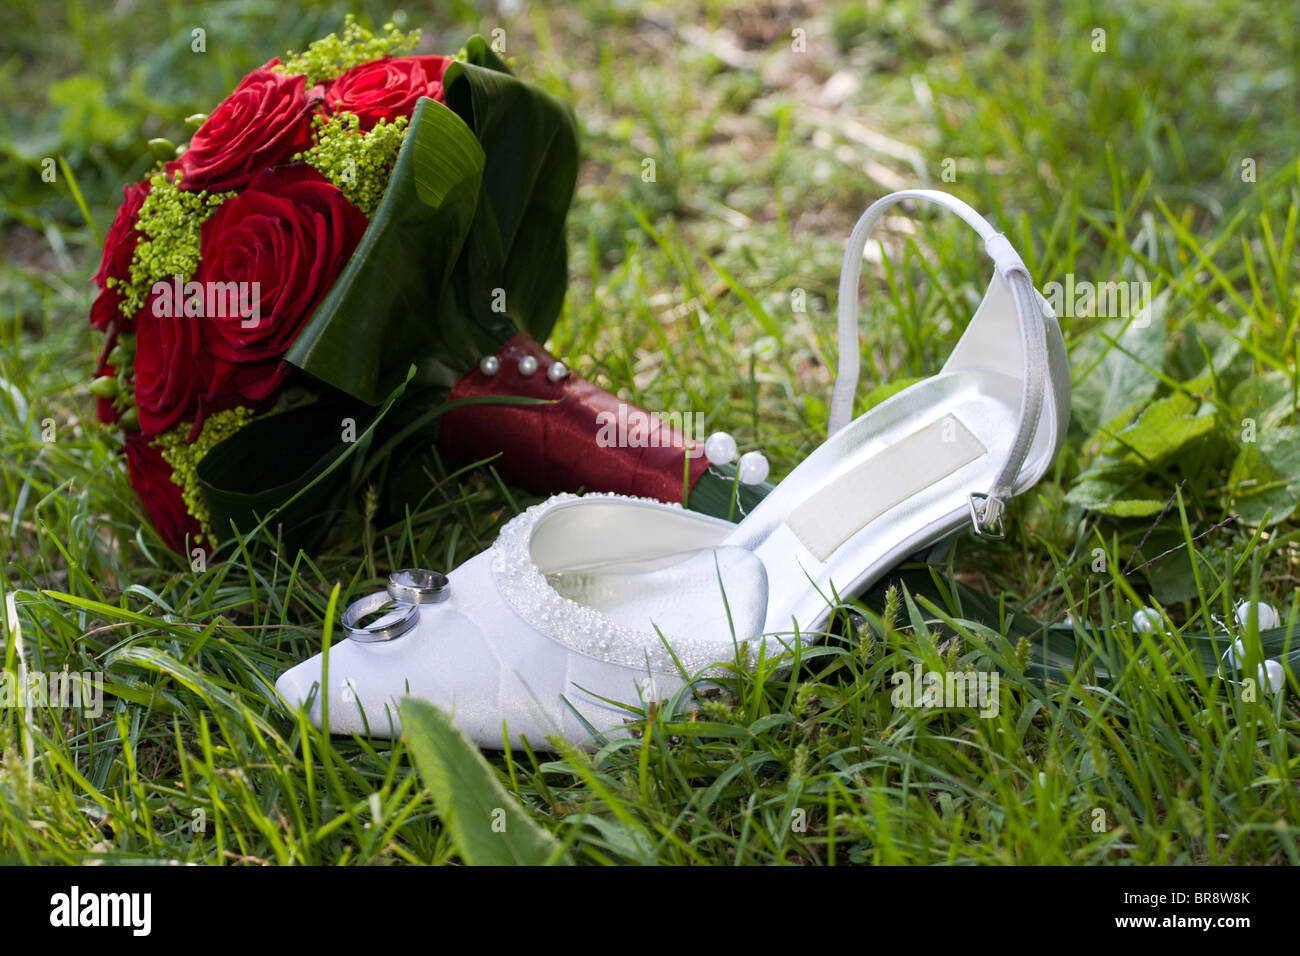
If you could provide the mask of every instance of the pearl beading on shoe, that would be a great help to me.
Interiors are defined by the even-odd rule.
[[[664,504],[656,499],[607,493],[583,495],[561,494],[529,508],[503,526],[494,545],[491,566],[499,591],[516,614],[536,631],[582,655],[608,663],[668,674],[678,674],[678,668],[660,636],[654,630],[641,630],[620,625],[599,610],[584,606],[558,593],[532,561],[530,547],[533,531],[539,520],[558,505],[579,500],[603,498]],[[691,675],[731,657],[731,644],[664,634],[685,671]],[[666,506],[680,508],[677,503]]]

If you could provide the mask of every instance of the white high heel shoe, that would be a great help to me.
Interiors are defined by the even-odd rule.
[[[559,495],[531,508],[504,525],[495,544],[444,577],[433,572],[397,572],[387,591],[355,601],[343,618],[346,637],[329,650],[327,682],[321,654],[291,669],[275,685],[289,705],[309,704],[311,720],[321,727],[326,695],[330,731],[386,737],[400,733],[395,702],[410,693],[447,709],[467,736],[485,747],[515,746],[522,735],[537,747],[550,734],[585,743],[594,731],[618,730],[630,713],[612,702],[667,697],[720,661],[734,661],[737,642],[781,651],[798,635],[815,638],[833,611],[830,594],[855,595],[907,557],[950,537],[969,524],[978,535],[1002,538],[1005,501],[1035,484],[1050,469],[1065,435],[1069,414],[1069,369],[1059,325],[1010,243],[966,203],[936,190],[907,190],[884,197],[866,210],[849,239],[839,290],[839,374],[833,397],[828,438],[737,525],[656,501],[612,495]],[[849,423],[858,374],[857,294],[862,255],[869,231],[887,208],[905,199],[929,200],[955,212],[981,235],[995,271],[985,297],[941,373],[917,383]]]

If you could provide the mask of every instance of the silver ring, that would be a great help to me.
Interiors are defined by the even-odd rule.
[[[413,605],[395,600],[386,592],[377,592],[353,601],[344,612],[342,623],[348,637],[353,640],[364,643],[389,641],[398,638],[412,629],[418,621],[418,611]],[[383,611],[379,618],[364,626],[359,623],[363,618]]]
[[[387,592],[393,600],[415,605],[438,603],[445,600],[450,596],[449,581],[447,577],[439,572],[416,568],[409,568],[392,572],[388,578]]]

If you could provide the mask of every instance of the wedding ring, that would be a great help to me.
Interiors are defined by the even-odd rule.
[[[418,609],[411,604],[396,600],[386,592],[377,592],[355,600],[350,604],[344,613],[342,623],[349,638],[355,641],[366,643],[389,641],[398,638],[412,629],[418,621]],[[363,624],[364,619],[374,617],[369,623]]]
[[[414,605],[431,604],[446,600],[450,595],[449,579],[439,572],[416,568],[409,568],[392,572],[388,578],[387,593],[393,600]]]

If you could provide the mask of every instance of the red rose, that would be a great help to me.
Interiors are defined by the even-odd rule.
[[[400,116],[410,116],[419,97],[426,96],[443,102],[442,77],[451,60],[440,56],[421,56],[417,57],[383,58],[356,65],[325,87],[324,104],[327,112],[350,112],[360,117],[360,130],[369,131],[380,119],[390,121]]]
[[[272,59],[267,65],[248,74],[194,134],[189,147],[176,162],[167,164],[169,172],[179,168],[184,174],[180,184],[184,189],[220,191],[236,189],[246,184],[260,171],[289,161],[294,154],[307,148],[312,140],[311,115],[319,99],[319,88],[306,89],[304,77],[287,75],[268,69],[280,62]]]
[[[240,195],[224,203],[201,229],[201,265],[194,278],[206,288],[241,289],[245,302],[256,305],[251,314],[227,308],[224,315],[212,314],[201,320],[202,350],[200,359],[209,373],[206,400],[213,408],[238,398],[255,404],[271,396],[283,380],[282,357],[351,256],[368,222],[332,183],[306,164],[260,173]]]
[[[183,302],[173,305],[170,296],[162,297],[152,294],[136,318],[136,350],[134,361],[135,396],[141,432],[149,438],[170,428],[183,418],[197,418],[199,396],[203,393],[206,379],[203,373],[199,353],[201,347],[200,318],[184,316]]]
[[[171,480],[172,468],[162,456],[161,451],[152,445],[149,439],[139,433],[131,432],[126,435],[125,448],[130,480],[133,488],[145,506],[164,543],[175,551],[184,551],[186,534],[192,539],[200,533],[198,522],[190,515],[183,500],[181,487]]]
[[[107,280],[111,278],[122,281],[128,280],[131,262],[139,237],[135,227],[140,208],[151,187],[148,181],[124,187],[122,203],[106,237],[100,267],[92,280],[101,290],[91,308],[91,325],[102,332],[114,321],[126,331],[131,331],[131,323],[120,311],[121,296],[117,290],[108,287]]]

